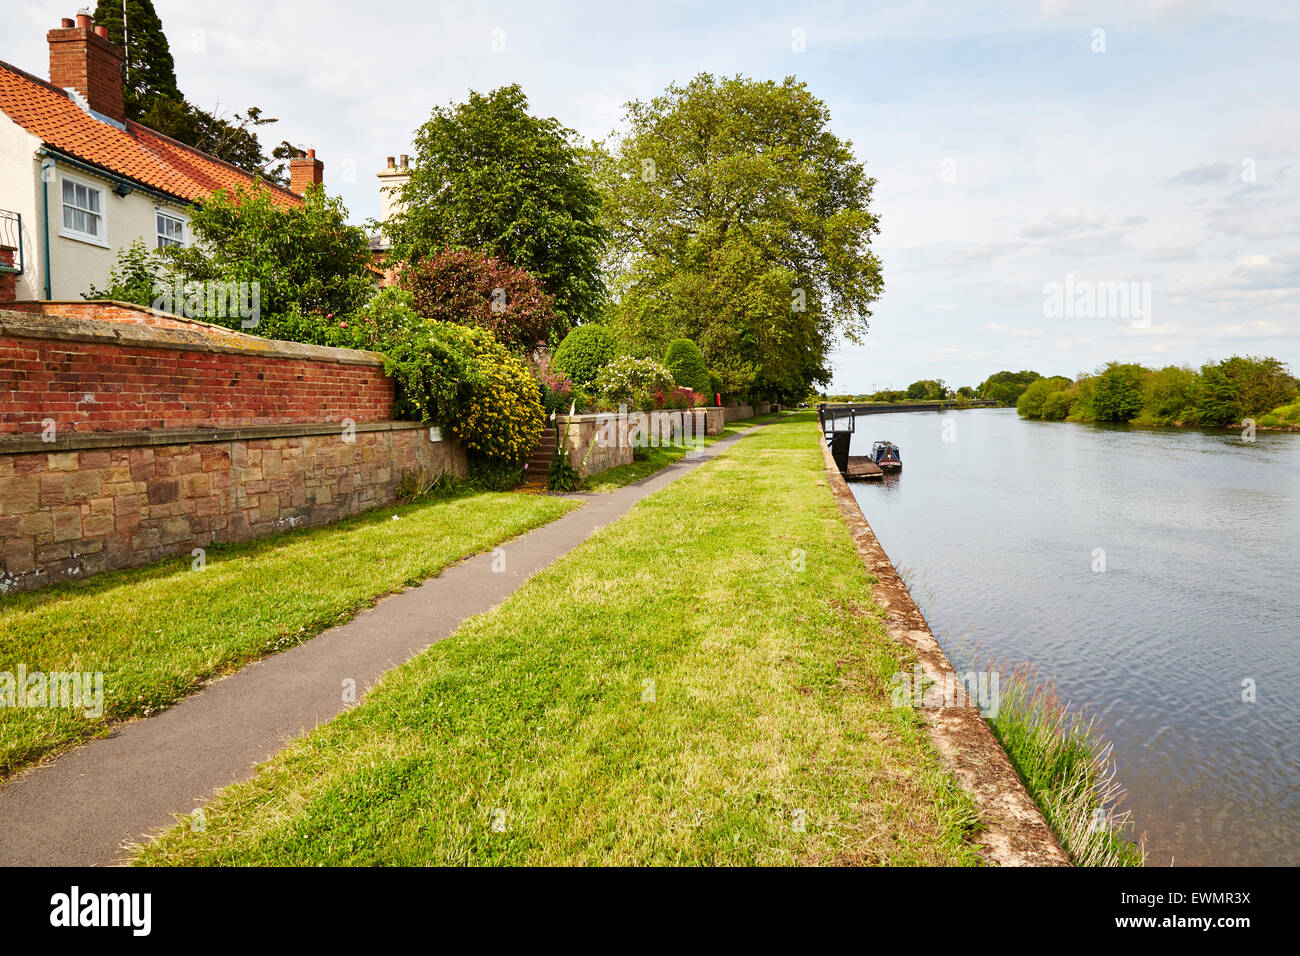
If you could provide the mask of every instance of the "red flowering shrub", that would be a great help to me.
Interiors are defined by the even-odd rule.
[[[442,252],[407,266],[399,276],[399,286],[412,294],[414,310],[424,318],[487,329],[501,342],[516,352],[528,353],[562,332],[561,321],[555,312],[553,298],[530,273],[479,252],[463,250]]]

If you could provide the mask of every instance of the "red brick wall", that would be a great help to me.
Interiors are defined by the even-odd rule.
[[[214,427],[265,424],[336,422],[348,417],[358,422],[389,420],[395,396],[394,385],[379,366],[258,357],[239,354],[0,336],[0,434],[40,433],[44,419],[53,419],[59,432],[133,430],[175,427]]]
[[[12,272],[0,271],[0,302],[8,302],[16,298],[16,277]],[[0,247],[0,266],[12,266],[16,264],[15,250],[9,247]]]

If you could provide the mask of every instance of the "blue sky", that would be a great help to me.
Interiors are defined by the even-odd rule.
[[[155,0],[173,49],[182,90],[200,105],[233,110],[255,103],[282,122],[263,138],[314,147],[326,164],[326,187],[341,195],[358,222],[378,213],[377,173],[387,155],[411,151],[412,134],[432,107],[513,81],[522,84],[534,109],[596,139],[618,128],[624,101],[652,95],[701,71],[776,79],[795,74],[831,107],[833,125],[878,180],[875,210],[883,223],[876,245],[887,284],[865,343],[836,350],[834,391],[861,391],[938,376],[955,387],[1005,367],[1071,375],[1113,358],[1153,364],[1194,363],[1236,353],[1272,354],[1300,366],[1300,5],[1159,0],[1104,3],[1046,2],[862,4],[652,3],[445,3],[390,0],[384,4]],[[0,58],[45,75],[45,31],[76,11],[70,3],[24,0],[10,5]],[[1074,287],[1112,283],[1150,292],[1150,309],[1057,317],[1047,314],[1045,286],[1068,278]],[[793,50],[796,29],[804,32],[806,50]]]

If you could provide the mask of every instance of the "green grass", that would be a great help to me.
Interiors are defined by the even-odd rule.
[[[805,412],[770,425],[641,503],[525,584],[514,596],[387,675],[361,704],[290,745],[248,781],[222,790],[208,810],[204,833],[180,824],[137,852],[144,864],[976,864],[974,803],[941,766],[919,715],[890,704],[890,676],[911,665],[905,649],[885,635],[866,572],[829,492],[814,417]]]
[[[590,476],[583,482],[579,490],[584,492],[607,493],[650,476],[682,458],[686,450],[681,447],[648,447],[636,450],[638,456],[632,463],[614,467]],[[706,447],[723,438],[758,424],[763,424],[781,416],[777,414],[759,416],[727,423],[720,434],[704,437],[700,447]]]
[[[100,718],[86,718],[81,710],[51,707],[0,707],[0,775],[105,731],[115,722],[150,715],[195,691],[205,680],[301,642],[347,619],[385,594],[422,581],[451,564],[556,518],[576,504],[542,496],[461,493],[447,498],[377,510],[319,529],[306,529],[238,545],[209,548],[203,572],[193,571],[190,553],[148,567],[109,572],[78,582],[0,598],[0,671],[70,671],[103,673],[104,709]]]
[[[1144,853],[1140,846],[1127,840],[1125,834],[1131,827],[1128,813],[1115,811],[1123,793],[1115,778],[1109,747],[1102,741],[1097,723],[1065,708],[1050,685],[1043,685],[1030,670],[1023,668],[1002,676],[998,715],[988,721],[1024,784],[1074,863],[1081,866],[1143,866]]]

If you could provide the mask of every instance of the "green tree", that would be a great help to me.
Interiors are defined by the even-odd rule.
[[[1190,420],[1194,417],[1200,382],[1199,375],[1194,369],[1184,366],[1168,366],[1151,373],[1143,382],[1143,405],[1139,420],[1144,423],[1165,425]]]
[[[906,391],[906,397],[910,400],[917,400],[940,401],[949,397],[949,392],[942,380],[920,380],[910,384]]]
[[[710,394],[710,374],[701,351],[691,339],[680,338],[672,341],[665,352],[663,363],[671,372],[676,383],[706,395]]]
[[[218,189],[202,207],[191,211],[190,225],[198,241],[189,247],[164,251],[167,261],[186,280],[258,283],[261,321],[255,330],[260,335],[337,345],[339,323],[368,300],[373,292],[368,237],[363,229],[348,225],[346,210],[338,198],[328,197],[320,187],[309,190],[302,206],[278,206],[264,187],[230,193]],[[211,321],[238,326],[240,321],[212,316]]]
[[[402,188],[400,211],[384,225],[395,259],[411,262],[450,249],[477,249],[534,274],[555,298],[556,309],[570,325],[597,318],[606,292],[600,269],[606,233],[597,222],[600,198],[574,133],[554,119],[533,117],[520,86],[511,84],[485,95],[473,91],[465,104],[436,109],[416,135],[416,153],[409,182]]]
[[[1272,357],[1233,356],[1219,363],[1225,374],[1236,386],[1242,413],[1247,416],[1257,416],[1289,403],[1297,394],[1297,382],[1290,376],[1286,363]]]
[[[1041,417],[1046,420],[1063,420],[1070,415],[1076,396],[1074,391],[1069,388],[1064,388],[1052,392],[1046,396],[1041,407]]]
[[[159,17],[151,0],[99,0],[92,15],[96,24],[107,27],[110,41],[125,49],[123,68],[124,92],[127,118],[140,121],[158,99],[177,100],[182,99],[175,75],[173,57]],[[127,32],[124,37],[123,18],[125,11]]]
[[[1030,383],[1042,377],[1039,373],[1029,370],[1014,372],[1005,370],[993,374],[978,386],[977,391],[980,397],[995,401],[1002,405],[1016,405],[1021,395]]]
[[[815,382],[828,382],[827,355],[838,334],[857,342],[867,333],[870,308],[884,287],[879,264],[869,245],[879,226],[869,207],[874,184],[846,142],[831,133],[828,107],[792,77],[781,83],[699,74],[687,86],[671,85],[661,97],[627,104],[625,133],[603,157],[600,167],[612,237],[610,269],[617,277],[612,323],[635,352],[659,355],[675,337],[695,340],[727,391],[786,401],[801,399]]]
[[[1044,405],[1048,398],[1057,392],[1068,388],[1071,383],[1069,379],[1061,376],[1055,376],[1050,378],[1040,378],[1036,379],[1028,385],[1017,400],[1016,407],[1019,414],[1024,417],[1035,418],[1044,417]]]
[[[1091,413],[1094,420],[1127,422],[1136,417],[1141,410],[1143,401],[1142,380],[1147,371],[1141,365],[1110,362],[1095,376],[1091,405]]]
[[[1243,416],[1243,410],[1239,385],[1228,373],[1225,362],[1206,364],[1202,366],[1196,403],[1193,419],[1196,424],[1212,427],[1219,427],[1239,422]]]

